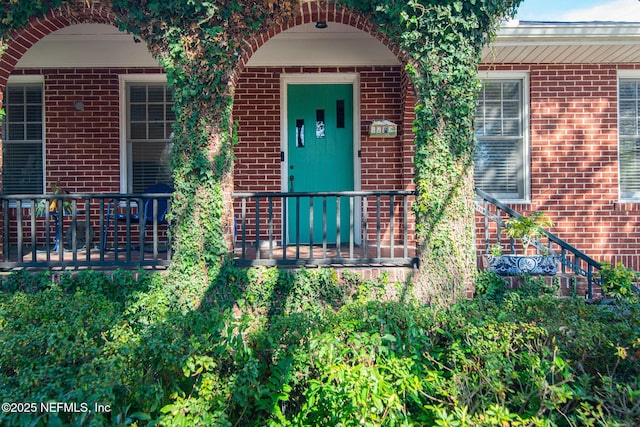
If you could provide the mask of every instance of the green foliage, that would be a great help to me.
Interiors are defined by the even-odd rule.
[[[482,270],[477,273],[475,281],[475,294],[480,295],[489,300],[496,302],[498,302],[502,300],[506,292],[506,282],[501,276],[494,272],[489,270]]]
[[[2,0],[0,3],[0,22],[2,25],[2,36],[6,37],[7,33],[11,31],[19,28],[25,25],[32,16],[41,16],[49,9],[60,6],[63,2],[63,0],[44,1],[40,0],[25,1],[9,0]]]
[[[606,262],[602,262],[598,275],[601,280],[601,284],[602,290],[606,296],[614,298],[619,301],[624,301],[636,303],[640,302],[640,296],[635,284],[638,280],[638,273],[631,269],[625,267],[622,263],[618,263],[615,267],[610,263]]]
[[[526,254],[529,246],[532,243],[540,236],[544,235],[543,228],[549,228],[553,226],[552,220],[543,212],[539,211],[528,216],[512,217],[505,221],[507,237],[520,240],[524,249],[524,254]]]
[[[388,426],[519,426],[636,425],[640,420],[640,305],[613,306],[590,304],[579,298],[558,300],[530,282],[531,290],[506,290],[499,296],[498,278],[488,275],[478,277],[479,297],[444,308],[429,308],[413,302],[383,299],[378,290],[388,285],[351,276],[341,283],[332,269],[309,269],[296,273],[267,268],[245,270],[225,266],[197,309],[185,311],[178,295],[162,284],[167,276],[123,273],[109,275],[93,272],[62,276],[58,284],[33,275],[39,286],[25,287],[28,275],[21,273],[8,277],[0,301],[0,399],[10,402],[83,402],[109,405],[110,413],[41,412],[26,414],[0,413],[1,425],[242,425],[297,426],[301,425]]]

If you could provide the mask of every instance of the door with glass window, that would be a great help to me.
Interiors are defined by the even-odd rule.
[[[289,192],[326,192],[354,190],[353,127],[353,86],[349,84],[289,84],[287,88],[287,121],[288,155],[286,183]],[[337,199],[332,197],[326,198],[309,196],[301,198],[289,198],[287,208],[288,242],[310,243],[311,238],[315,244],[324,242],[333,243],[337,242],[337,232],[340,228],[340,241],[346,241],[351,220],[348,201],[345,197],[340,203],[340,214],[337,216]]]

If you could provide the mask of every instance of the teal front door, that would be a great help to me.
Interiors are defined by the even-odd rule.
[[[287,128],[288,145],[287,184],[289,192],[324,192],[354,190],[353,127],[353,86],[349,84],[289,84],[287,88]],[[338,224],[340,229],[340,241],[347,242],[350,222],[349,201],[344,197],[340,204],[340,214],[338,223],[336,198],[330,197],[325,200],[321,197],[303,197],[297,202],[295,198],[290,198],[287,206],[288,239],[289,243],[310,243],[311,238],[315,244],[322,243],[325,238],[327,243],[337,243]]]

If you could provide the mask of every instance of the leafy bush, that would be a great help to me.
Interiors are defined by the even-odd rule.
[[[33,276],[39,284],[32,288],[23,272],[7,279],[0,303],[0,397],[7,402],[80,402],[107,404],[110,410],[102,413],[42,412],[27,414],[1,413],[0,425],[146,425],[295,426],[299,425],[388,426],[482,426],[523,425],[592,426],[636,425],[640,419],[640,308],[632,303],[620,307],[589,304],[577,298],[558,300],[544,284],[533,280],[527,289],[505,289],[494,276],[478,276],[478,297],[447,308],[422,306],[413,301],[385,301],[382,292],[387,279],[378,284],[347,275],[342,283],[331,269],[309,269],[295,273],[266,268],[245,270],[226,267],[212,283],[195,310],[185,312],[174,287],[165,285],[163,276],[119,272],[109,276],[93,272],[62,276],[58,283],[45,283],[40,276]]]
[[[640,298],[637,290],[634,285],[638,278],[638,274],[633,270],[625,267],[622,263],[618,263],[615,267],[607,262],[602,262],[599,274],[602,290],[606,295],[620,301],[626,301],[636,303],[640,302]]]

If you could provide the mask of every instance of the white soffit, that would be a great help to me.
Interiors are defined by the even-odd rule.
[[[503,25],[495,41],[484,49],[482,60],[484,64],[513,63],[629,63],[640,62],[640,22],[544,22],[512,21]]]
[[[398,65],[399,61],[387,47],[369,34],[350,26],[329,21],[326,29],[317,29],[313,23],[297,26],[278,34],[269,40],[255,52],[249,60],[246,66],[356,66],[379,65]]]
[[[159,65],[149,52],[144,42],[135,43],[133,35],[119,31],[115,26],[104,24],[79,24],[69,26],[54,32],[39,41],[27,51],[19,61],[15,68],[59,68],[104,67],[155,67]]]

